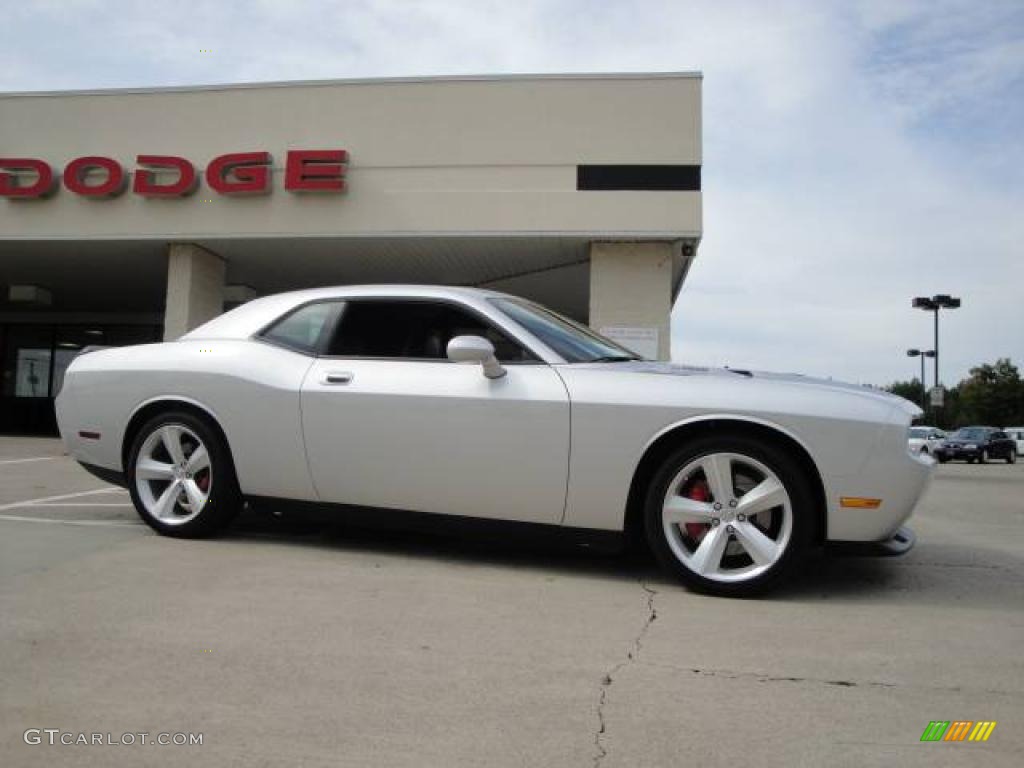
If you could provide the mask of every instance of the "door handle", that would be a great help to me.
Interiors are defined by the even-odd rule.
[[[349,384],[353,379],[353,374],[350,372],[327,372],[322,379],[322,383],[330,385],[342,385]]]

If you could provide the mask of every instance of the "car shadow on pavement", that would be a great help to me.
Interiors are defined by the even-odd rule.
[[[281,517],[249,511],[244,512],[224,536],[229,540],[269,539],[282,544],[461,563],[484,564],[513,569],[531,569],[619,581],[641,581],[660,588],[686,590],[661,572],[646,546],[614,551],[568,543],[557,536],[538,535],[505,539],[473,533],[395,530],[364,526],[341,520],[314,519],[292,515]],[[912,551],[903,557],[855,557],[816,550],[790,580],[761,599],[787,602],[870,601],[948,604],[952,600],[1024,610],[1024,557],[1004,551],[996,552],[943,542],[920,541]]]
[[[859,557],[820,553],[810,557],[798,575],[775,594],[778,599],[799,601],[840,600],[855,602],[865,599],[884,602],[925,604],[947,606],[959,602],[977,607],[987,606],[1024,611],[1024,557],[1004,551],[998,551],[951,543],[919,540],[917,546],[903,557]]]
[[[360,525],[342,520],[333,521],[296,515],[277,517],[264,513],[245,511],[224,534],[225,539],[270,539],[285,545],[306,546],[337,550],[463,563],[484,564],[513,569],[534,569],[626,581],[664,580],[647,550],[627,548],[621,551],[572,543],[555,534],[525,534],[506,538],[473,532],[398,530]]]

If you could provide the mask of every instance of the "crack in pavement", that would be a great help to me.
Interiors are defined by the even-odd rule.
[[[993,563],[964,563],[929,561],[919,561],[911,562],[907,562],[899,563],[899,566],[908,568],[919,567],[952,568],[987,570],[991,570],[1003,572],[1009,572],[1019,576],[1019,569],[1012,565]]]
[[[733,670],[693,668],[654,662],[643,662],[645,666],[684,672],[697,676],[719,678],[733,680],[752,680],[759,683],[773,683],[777,682],[798,683],[813,683],[825,685],[844,687],[865,687],[896,688],[897,684],[874,681],[860,682],[839,679],[835,680],[794,676],[776,676],[754,672],[738,672]]]
[[[839,679],[830,679],[796,676],[776,676],[755,672],[742,672],[731,670],[682,667],[676,665],[646,661],[640,661],[644,666],[681,672],[696,676],[720,678],[730,680],[749,680],[760,683],[803,683],[851,688],[865,688],[902,689],[906,688],[949,693],[958,693],[964,690],[961,686],[918,686],[879,681],[858,681]],[[985,694],[1019,697],[1021,692],[993,689],[986,689],[977,692]]]
[[[600,765],[608,753],[603,743],[603,737],[606,731],[606,724],[604,714],[604,709],[609,689],[613,683],[616,675],[625,667],[638,660],[643,644],[643,640],[651,625],[657,618],[657,611],[654,605],[654,601],[657,591],[649,587],[645,582],[641,581],[640,585],[647,594],[647,615],[644,623],[634,640],[625,660],[619,662],[606,672],[600,682],[600,694],[596,709],[598,727],[594,736],[595,754],[593,758],[593,764],[595,768]]]

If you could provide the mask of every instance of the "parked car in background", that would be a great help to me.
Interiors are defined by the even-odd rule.
[[[1024,427],[1009,427],[1004,430],[1010,438],[1015,441],[1017,457],[1024,455]]]
[[[928,455],[934,455],[936,449],[948,435],[945,432],[935,427],[921,425],[917,426],[911,427],[908,434],[908,445],[912,452]]]
[[[994,459],[1001,459],[1009,463],[1015,463],[1017,454],[1016,443],[1005,432],[993,427],[978,426],[962,427],[946,438],[935,450],[935,457],[941,462],[953,460],[965,460],[969,463],[985,463]]]

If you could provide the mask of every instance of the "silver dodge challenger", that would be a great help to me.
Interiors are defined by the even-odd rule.
[[[910,548],[914,535],[903,526],[930,479],[934,461],[908,451],[907,430],[918,408],[904,399],[870,389],[798,376],[650,362],[552,310],[511,295],[476,289],[420,286],[357,286],[297,291],[254,300],[208,322],[174,342],[88,351],[71,362],[55,405],[61,434],[69,453],[93,474],[126,487],[142,519],[160,533],[181,537],[207,536],[224,527],[245,504],[275,510],[307,508],[361,516],[390,525],[417,525],[425,520],[564,532],[583,541],[640,539],[669,572],[696,590],[725,595],[754,595],[778,583],[815,545],[858,543],[871,552],[898,554]]]

